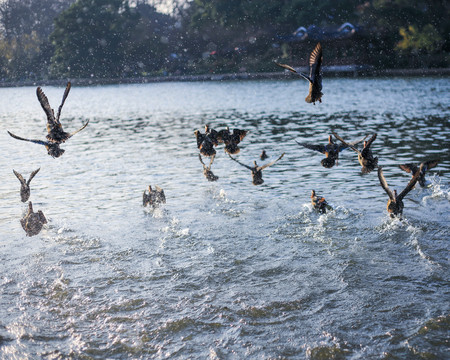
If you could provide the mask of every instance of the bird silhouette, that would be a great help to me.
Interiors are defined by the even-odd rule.
[[[46,96],[40,87],[37,88],[37,96],[42,108],[47,116],[47,123],[46,127],[48,133],[46,137],[48,141],[44,141],[24,138],[16,135],[8,131],[8,134],[12,137],[19,140],[26,141],[46,146],[48,154],[55,158],[61,156],[65,151],[58,146],[66,141],[77,133],[84,129],[89,124],[89,120],[80,128],[72,133],[68,133],[64,131],[60,122],[60,117],[62,108],[69,93],[72,84],[68,81],[61,104],[58,109],[57,116],[55,117],[54,111],[51,107]]]
[[[209,125],[205,125],[205,132],[203,135],[199,130],[195,130],[194,133],[196,137],[197,142],[197,146],[199,149],[201,154],[205,156],[213,156],[217,153],[213,146],[218,146],[218,140],[217,138],[218,134],[216,130],[210,128]]]
[[[348,143],[344,140],[339,135],[334,132],[332,132],[334,136],[344,144],[348,146],[358,154],[358,160],[362,168],[361,170],[363,174],[369,173],[373,170],[378,166],[378,157],[374,157],[370,147],[373,142],[377,137],[376,132],[368,141],[364,141],[363,145],[363,149],[360,151],[354,146],[355,144]]]
[[[262,152],[260,156],[260,158],[262,161],[268,158],[268,156],[265,150],[262,150]]]
[[[238,144],[244,139],[248,132],[247,130],[234,129],[232,133],[230,131],[228,126],[225,130],[220,130],[217,135],[217,141],[225,143],[225,149],[224,147],[225,152],[231,155],[239,154],[240,150]]]
[[[382,167],[378,167],[378,176],[380,183],[382,187],[388,195],[389,199],[387,205],[387,210],[391,218],[393,218],[397,216],[401,217],[403,212],[404,205],[402,200],[414,187],[418,179],[423,168],[423,164],[421,164],[419,169],[418,169],[405,188],[401,193],[397,195],[397,190],[391,191],[383,174]]]
[[[349,147],[357,144],[363,141],[365,138],[356,141],[349,144],[340,145],[335,143],[334,142],[331,134],[328,137],[328,144],[324,145],[316,145],[308,143],[302,143],[295,141],[300,145],[311,150],[317,151],[322,153],[326,156],[321,162],[322,166],[326,168],[330,168],[334,166],[334,165],[338,165],[339,153],[343,150]]]
[[[29,200],[28,206],[28,210],[24,217],[20,221],[21,224],[26,233],[27,236],[33,236],[39,234],[43,226],[47,221],[42,211],[40,209],[37,213],[33,212],[32,202]]]
[[[21,188],[20,193],[22,202],[25,202],[29,199],[30,195],[30,183],[34,176],[39,172],[40,168],[31,173],[29,178],[27,182],[26,179],[24,179],[22,175],[13,169],[13,172],[20,182],[21,184]]]
[[[242,166],[247,168],[247,169],[251,170],[252,176],[252,183],[255,185],[259,185],[264,183],[264,181],[262,178],[262,170],[266,169],[268,167],[273,165],[283,157],[285,153],[283,153],[279,158],[271,162],[261,166],[258,166],[257,162],[255,160],[254,162],[254,166],[252,167],[242,163],[234,158],[230,155],[229,156],[230,158]]]
[[[149,185],[148,188],[148,193],[144,190],[143,197],[143,205],[144,207],[148,205],[149,205],[153,208],[159,207],[157,206],[162,203],[166,203],[166,198],[163,189],[156,185],[155,186],[155,190],[152,189],[151,185]]]
[[[208,166],[205,165],[202,159],[201,154],[199,154],[199,159],[201,163],[203,166],[203,173],[207,180],[213,182],[213,181],[217,181],[219,178],[218,176],[214,175],[215,174],[211,171],[211,167],[213,163],[215,156],[216,155],[211,156],[210,162]]]
[[[428,185],[428,181],[425,178],[425,174],[428,170],[437,166],[439,161],[440,160],[428,160],[430,161],[423,162],[420,164],[411,164],[413,163],[403,164],[399,165],[400,168],[405,171],[414,175],[422,164],[423,164],[422,171],[421,170],[418,178],[418,181],[421,187],[425,187]]]
[[[309,76],[301,72],[297,72],[294,68],[290,66],[285,64],[275,63],[277,65],[299,75],[308,81],[309,81],[309,92],[305,100],[308,103],[312,103],[315,105],[316,101],[322,102],[321,97],[323,96],[322,89],[322,68],[321,70],[323,59],[322,48],[320,43],[317,43],[314,49],[311,53],[309,59],[309,63],[310,71]]]
[[[311,203],[314,209],[320,212],[321,213],[326,213],[327,210],[332,210],[332,208],[327,202],[325,198],[320,196],[316,194],[315,190],[312,190],[311,195]]]

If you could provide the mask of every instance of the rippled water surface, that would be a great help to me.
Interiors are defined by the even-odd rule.
[[[370,359],[442,359],[449,355],[450,305],[449,270],[450,78],[388,78],[384,79],[325,79],[323,104],[305,104],[307,84],[301,81],[269,81],[181,83],[79,87],[74,83],[60,118],[66,131],[73,131],[90,119],[88,127],[61,146],[67,151],[57,160],[47,155],[44,147],[10,138],[5,130],[30,138],[45,139],[45,118],[32,87],[0,89],[0,173],[0,292],[0,354],[3,359],[49,358],[118,359],[128,358],[233,359],[251,358],[266,359]],[[440,164],[429,172],[430,188],[416,188],[405,197],[404,221],[391,220],[386,213],[387,196],[380,186],[376,171],[362,176],[355,152],[343,150],[338,166],[326,170],[320,164],[323,155],[298,146],[295,141],[325,144],[332,129],[350,141],[378,132],[373,148],[390,186],[401,191],[411,177],[396,165],[439,157]],[[204,179],[193,132],[208,123],[217,130],[226,126],[250,130],[236,158],[250,165],[265,148],[272,161],[285,151],[285,158],[263,172],[264,185],[253,186],[249,170],[230,160],[219,145],[212,170],[220,179],[212,183]],[[32,170],[42,168],[31,183],[31,199],[36,210],[41,209],[49,221],[39,235],[27,238],[19,222],[27,205],[20,202],[19,185],[12,168],[28,177]],[[142,191],[150,184],[163,187],[168,202],[155,212],[142,207]],[[312,188],[325,197],[335,210],[323,215],[313,212],[308,201]],[[54,109],[58,107],[64,88],[43,87]]]

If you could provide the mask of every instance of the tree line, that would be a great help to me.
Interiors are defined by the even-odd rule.
[[[291,36],[297,28],[314,26],[319,29],[335,28],[346,22],[353,24],[357,30],[355,36],[345,40],[326,38],[328,63],[350,62],[381,67],[449,67],[450,6],[447,0],[324,0],[313,2],[309,0],[177,0],[172,3],[172,13],[160,13],[157,9],[165,0],[4,0],[0,5],[0,77],[2,81],[92,77],[99,78],[136,77],[172,74],[192,74],[246,71],[278,71],[273,66],[273,59],[287,58],[304,66],[313,40],[296,40]]]

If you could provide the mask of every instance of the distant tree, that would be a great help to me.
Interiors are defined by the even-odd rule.
[[[159,71],[164,68],[170,58],[170,52],[176,50],[178,29],[177,31],[176,19],[166,14],[158,12],[155,7],[142,1],[137,3],[134,9],[139,14],[139,19],[131,35],[131,40],[128,44],[125,55],[127,69],[130,74],[145,75]]]
[[[70,5],[74,0],[6,0],[0,3],[0,39],[2,51],[0,53],[0,72],[5,77],[11,79],[41,77],[46,75],[49,62],[52,51],[49,47],[48,36],[53,29],[53,23],[54,19],[62,10]]]
[[[50,38],[55,50],[52,60],[52,72],[57,76],[86,77],[92,76],[99,77],[113,77],[122,76],[126,68],[126,53],[131,36],[135,29],[139,16],[137,12],[131,10],[127,0],[79,0],[68,9],[60,14],[55,21],[55,29]]]

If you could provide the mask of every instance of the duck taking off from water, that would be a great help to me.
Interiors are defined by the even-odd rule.
[[[387,205],[387,210],[391,218],[393,218],[397,216],[401,217],[403,211],[404,205],[402,200],[414,187],[419,177],[424,165],[423,166],[423,162],[420,167],[416,172],[407,185],[403,191],[398,195],[396,189],[392,192],[389,188],[386,180],[383,174],[382,167],[378,167],[378,176],[380,183],[382,187],[388,195],[389,199]]]
[[[29,178],[27,182],[21,174],[17,172],[13,169],[13,172],[20,182],[21,184],[21,188],[20,193],[22,202],[26,202],[29,199],[30,195],[30,183],[34,176],[39,172],[40,168],[31,173]]]
[[[309,92],[305,100],[308,103],[313,103],[315,106],[315,102],[318,101],[321,103],[321,98],[323,94],[321,91],[322,89],[322,65],[323,59],[322,48],[320,42],[319,42],[311,53],[309,59],[309,63],[310,71],[309,76],[303,73],[297,71],[292,67],[285,64],[275,63],[279,66],[299,75],[308,81],[309,81]]]
[[[39,234],[43,226],[47,221],[42,211],[40,209],[37,213],[33,212],[32,202],[29,200],[28,206],[28,210],[24,217],[20,221],[21,224],[26,233],[27,236],[33,236]]]
[[[211,167],[213,163],[215,156],[215,155],[212,156],[210,160],[210,162],[208,166],[205,165],[202,159],[201,154],[199,154],[199,159],[201,163],[203,166],[203,173],[207,180],[213,182],[213,181],[217,181],[219,178],[218,176],[214,175],[215,174],[211,171]]]
[[[378,166],[378,157],[373,157],[372,151],[370,150],[370,146],[377,137],[376,132],[368,141],[364,141],[363,145],[363,149],[360,151],[354,147],[355,144],[348,143],[344,140],[338,135],[334,132],[332,132],[334,136],[344,144],[348,146],[358,154],[358,161],[362,167],[361,172],[364,174],[370,173],[373,170]]]
[[[224,147],[225,152],[231,155],[239,154],[240,150],[238,145],[245,137],[249,131],[237,129],[233,129],[233,133],[230,132],[229,127],[225,127],[227,128],[218,132],[217,138],[219,142],[223,142],[225,145],[225,149]]]
[[[200,150],[200,154],[207,156],[213,156],[217,153],[213,146],[218,146],[218,132],[215,130],[210,128],[209,125],[205,125],[205,133],[201,134],[199,130],[195,130],[194,133],[196,137],[197,145],[198,149]]]
[[[143,205],[144,207],[148,205],[152,206],[152,208],[155,208],[159,206],[159,204],[164,203],[165,205],[166,201],[165,195],[163,189],[156,185],[155,186],[155,190],[152,189],[151,185],[149,185],[148,189],[148,193],[144,190],[143,197]]]
[[[60,121],[60,117],[62,108],[69,93],[72,84],[68,81],[61,104],[58,109],[57,115],[55,116],[54,111],[51,107],[46,96],[40,87],[37,88],[37,96],[42,108],[47,116],[47,141],[29,139],[18,136],[8,131],[9,135],[19,140],[31,142],[45,146],[48,152],[48,154],[55,158],[61,156],[65,151],[59,147],[59,144],[63,143],[77,133],[84,129],[89,124],[89,119],[81,128],[71,133],[64,132]]]
[[[418,170],[421,164],[422,165],[423,163],[422,172],[421,170],[418,179],[418,181],[421,187],[425,187],[428,186],[429,182],[425,179],[425,174],[428,170],[437,166],[439,161],[440,160],[428,160],[430,161],[423,162],[420,164],[413,164],[411,163],[399,165],[400,168],[405,171],[414,175]]]
[[[328,140],[328,144],[324,145],[315,145],[313,144],[296,142],[300,145],[311,150],[317,151],[323,153],[326,157],[321,162],[322,166],[326,168],[330,168],[334,166],[334,165],[338,165],[339,153],[343,150],[352,145],[355,145],[363,141],[365,138],[356,141],[349,144],[341,145],[336,144],[333,140],[331,135],[329,135]]]
[[[324,197],[323,197],[316,195],[315,190],[312,190],[311,195],[311,204],[313,208],[321,213],[326,213],[328,209],[329,210],[332,210],[332,208],[327,202]]]
[[[259,167],[256,161],[254,161],[254,166],[252,167],[242,163],[239,161],[235,159],[230,155],[229,156],[230,158],[242,166],[246,167],[247,169],[251,170],[252,176],[252,183],[255,185],[259,185],[264,183],[264,181],[262,178],[262,170],[266,169],[268,167],[273,165],[283,157],[285,153],[283,153],[279,158],[269,163]]]

